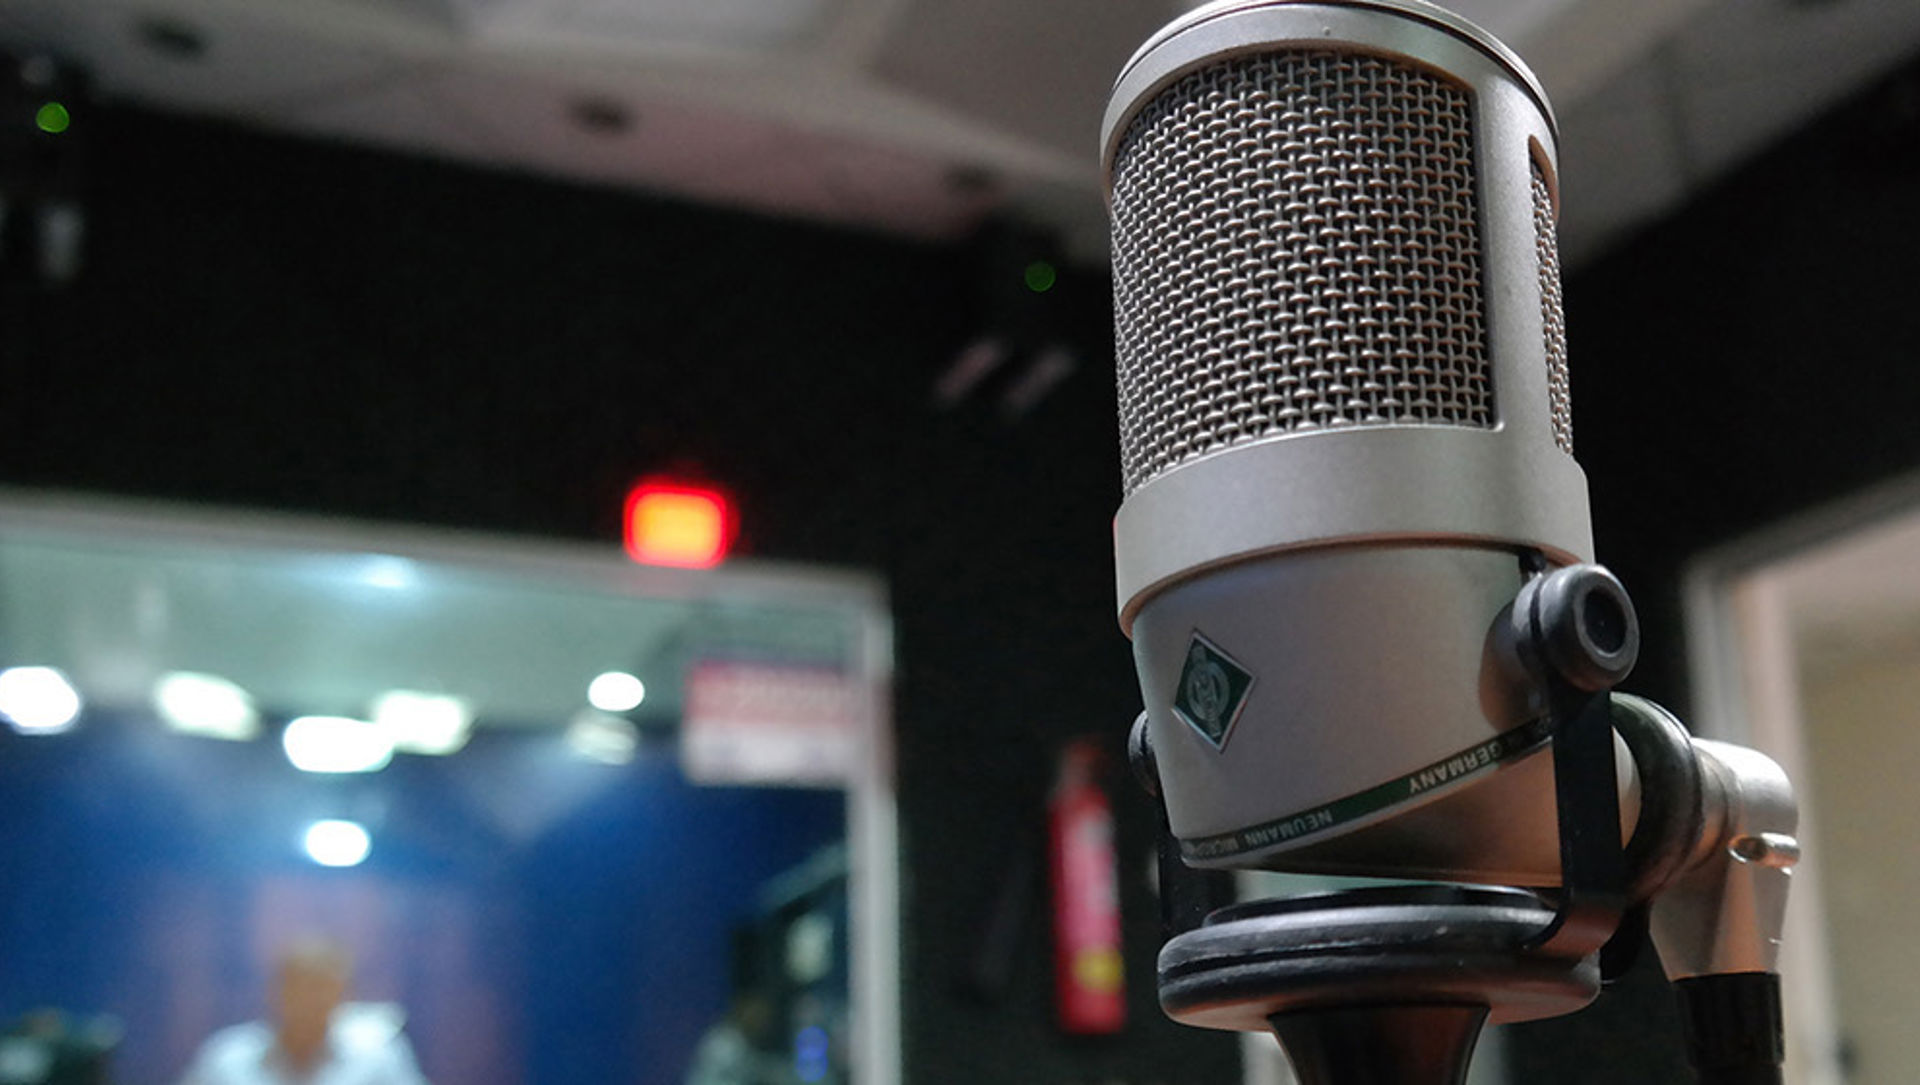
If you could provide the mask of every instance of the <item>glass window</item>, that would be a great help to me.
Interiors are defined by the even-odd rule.
[[[37,504],[0,521],[0,908],[0,1064],[70,1064],[110,1061],[115,1082],[262,1081],[257,1065],[379,1063],[393,1080],[467,1083],[848,1081],[861,1062],[885,1070],[852,1045],[857,966],[877,951],[855,945],[852,913],[877,918],[867,935],[890,943],[862,850],[878,772],[887,629],[878,591],[860,577],[767,567],[701,573],[637,568],[609,552],[271,521],[246,522]]]

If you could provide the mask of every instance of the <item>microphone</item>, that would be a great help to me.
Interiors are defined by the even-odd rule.
[[[1131,640],[1145,708],[1129,745],[1144,782],[1164,805],[1172,867],[1275,870],[1443,881],[1221,907],[1170,938],[1158,961],[1162,1008],[1189,1025],[1276,1031],[1305,1082],[1458,1083],[1480,1025],[1573,1012],[1599,993],[1603,944],[1630,951],[1649,926],[1686,1005],[1703,1082],[1779,1080],[1777,955],[1797,808],[1779,766],[1751,750],[1693,739],[1660,707],[1612,691],[1637,658],[1640,628],[1625,589],[1593,559],[1586,481],[1574,451],[1556,233],[1559,199],[1556,123],[1542,86],[1516,55],[1480,28],[1423,0],[1219,0],[1184,14],[1148,41],[1120,72],[1103,121],[1102,154],[1111,222],[1123,501],[1113,523],[1120,624]]]
[[[1551,884],[1559,864],[1543,689],[1503,661],[1491,632],[1529,574],[1521,558],[1559,568],[1592,559],[1586,480],[1574,458],[1557,249],[1557,133],[1544,90],[1514,54],[1471,24],[1431,4],[1377,0],[1242,2],[1199,7],[1152,38],[1122,71],[1105,115],[1104,154],[1111,214],[1124,501],[1114,525],[1121,626],[1131,635],[1168,817],[1188,864]],[[1614,610],[1621,674],[1637,646],[1625,593],[1596,579],[1578,606]],[[1635,778],[1622,749],[1622,788],[1630,830]]]

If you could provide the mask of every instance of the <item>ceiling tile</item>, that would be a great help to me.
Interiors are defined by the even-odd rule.
[[[1557,108],[1568,108],[1595,91],[1624,68],[1642,58],[1713,0],[1579,0],[1553,7],[1528,30],[1508,41],[1538,75]],[[1734,0],[1743,5],[1753,0]]]
[[[140,29],[157,9],[112,0],[82,4],[59,4],[57,11],[38,20],[40,45],[51,47],[91,70],[102,93],[228,116],[270,118],[290,103],[381,80],[416,63],[413,56],[372,46],[362,38],[331,35],[282,18],[272,6],[255,9],[221,9],[216,19],[190,5],[165,17],[196,29],[205,36],[206,52],[191,59],[168,54],[149,46]]]
[[[1718,4],[1674,39],[1669,51],[1670,73],[1690,167],[1704,177],[1724,170],[1809,121],[1866,82],[1920,50],[1920,4],[1910,0],[1852,0],[1818,5],[1749,1]]]
[[[945,236],[969,227],[985,209],[983,194],[954,186],[943,162],[887,147],[656,96],[629,98],[630,128],[598,131],[576,122],[572,112],[581,98],[608,98],[601,84],[585,85],[550,76],[448,69],[358,100],[333,103],[302,115],[302,127],[346,133],[361,129],[383,144],[426,146],[447,154],[559,177],[658,191],[771,213],[874,226],[925,236]]]
[[[876,53],[875,71],[885,82],[1012,132],[1094,160],[1105,100],[1122,66],[1143,41],[1172,16],[1171,5],[1163,2],[1116,2],[1112,0],[1053,0],[1037,5],[1026,0],[918,0]]]
[[[1920,4],[1910,0],[1832,0],[1816,4],[1807,0],[1720,0],[1673,37],[1673,51],[1679,74],[1687,84],[1767,76],[1792,80],[1816,70],[1832,75],[1885,67],[1920,44]]]
[[[0,0],[0,43],[55,48],[91,68],[106,93],[166,106],[603,183],[656,189],[735,205],[939,235],[978,217],[989,200],[1005,197],[1094,252],[1102,232],[1095,141],[1110,83],[1132,50],[1184,5],[1172,0],[583,0]],[[1562,121],[1567,204],[1562,248],[1575,263],[1620,227],[1644,220],[1920,47],[1920,0],[1458,0],[1459,10],[1516,46],[1553,90]],[[136,27],[156,12],[205,27],[209,49],[194,61],[166,56],[143,43]],[[568,117],[582,95],[626,103],[638,120],[628,132],[592,135]],[[994,178],[991,188],[955,186],[950,175],[960,166]]]
[[[306,134],[473,162],[497,162],[509,156],[510,141],[500,136],[491,125],[446,107],[433,93],[433,77],[418,74],[358,90],[308,100],[275,116],[275,121]]]
[[[1451,0],[1446,6],[1504,42],[1516,42],[1541,25],[1580,0]]]
[[[832,0],[567,0],[551,4],[548,25],[565,33],[591,37],[604,42],[631,41],[636,48],[690,47],[719,49],[766,50],[796,43],[819,33],[839,5]],[[502,7],[510,11],[523,6],[524,0],[511,0]]]
[[[1616,233],[1653,216],[1686,194],[1687,176],[1671,124],[1669,107],[1654,60],[1646,59],[1622,71],[1560,115],[1560,158],[1563,213],[1560,225],[1561,252],[1570,265],[1590,257]]]

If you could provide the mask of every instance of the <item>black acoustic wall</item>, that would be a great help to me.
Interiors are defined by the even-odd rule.
[[[1157,913],[1148,892],[1149,808],[1129,791],[1117,794],[1133,1023],[1116,1039],[1069,1044],[1050,1027],[1050,949],[1034,847],[1056,747],[1069,736],[1100,731],[1116,753],[1137,706],[1127,651],[1112,615],[1108,522],[1118,496],[1105,277],[1068,272],[1046,296],[1019,301],[1017,244],[925,246],[265,136],[116,108],[78,117],[92,128],[89,268],[70,288],[47,292],[13,272],[0,290],[0,482],[618,543],[619,500],[632,478],[661,469],[700,472],[733,489],[742,507],[748,556],[871,568],[888,579],[898,625],[899,792],[903,818],[906,1060],[911,1082],[1220,1082],[1238,1074],[1231,1040],[1179,1029],[1158,1017],[1150,991]],[[948,411],[932,407],[935,377],[986,324],[1079,347],[1082,369],[1021,420],[1003,419],[992,385]],[[1002,977],[974,975],[981,929],[1008,879],[1029,890]],[[1016,296],[985,279],[1011,274]]]

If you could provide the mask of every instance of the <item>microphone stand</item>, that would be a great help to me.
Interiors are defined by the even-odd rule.
[[[1675,718],[1649,701],[1609,692],[1631,667],[1640,643],[1632,605],[1618,581],[1597,565],[1552,569],[1530,556],[1528,577],[1501,627],[1505,648],[1545,689],[1554,760],[1562,884],[1548,889],[1435,884],[1382,887],[1222,906],[1220,875],[1185,867],[1170,829],[1163,833],[1161,886],[1168,937],[1159,958],[1159,996],[1169,1017],[1199,1027],[1274,1032],[1303,1085],[1462,1085],[1482,1026],[1550,1017],[1583,1009],[1651,933],[1680,997],[1690,1056],[1702,1085],[1779,1085],[1783,1046],[1776,958],[1789,869],[1799,856],[1792,791],[1779,766],[1754,750],[1691,738]],[[1619,733],[1643,780],[1641,813],[1630,841],[1622,845],[1614,739]],[[1158,779],[1143,713],[1128,743],[1137,777],[1157,799]]]

